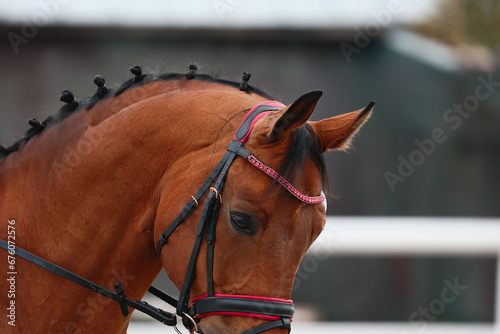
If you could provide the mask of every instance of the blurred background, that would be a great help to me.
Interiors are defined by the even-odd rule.
[[[63,106],[58,97],[64,89],[70,89],[78,99],[92,95],[96,88],[92,81],[96,73],[105,77],[107,86],[115,86],[130,78],[129,67],[140,64],[145,72],[187,72],[189,64],[198,64],[199,72],[239,81],[244,70],[252,74],[251,83],[287,105],[304,93],[317,89],[325,91],[312,118],[316,120],[359,109],[376,99],[375,113],[355,140],[353,151],[329,153],[326,158],[333,197],[329,199],[327,228],[318,245],[330,245],[307,255],[299,271],[292,296],[297,306],[297,326],[303,321],[315,321],[333,326],[346,323],[362,326],[367,323],[406,324],[410,329],[393,329],[396,333],[429,331],[441,323],[456,324],[455,333],[468,323],[488,331],[497,330],[500,236],[496,232],[500,223],[500,126],[500,2],[493,0],[420,1],[398,0],[355,1],[321,0],[304,1],[262,0],[125,1],[33,0],[14,1],[0,0],[0,145],[10,146],[28,130],[28,119],[43,120]],[[157,283],[175,293],[163,272]],[[360,327],[359,332],[375,332],[373,328]],[[137,325],[145,320],[136,317]]]

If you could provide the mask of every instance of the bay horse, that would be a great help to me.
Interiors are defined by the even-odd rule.
[[[239,333],[288,333],[293,309],[290,299],[294,276],[306,251],[323,229],[325,220],[324,190],[326,177],[323,154],[329,150],[348,148],[351,139],[371,114],[373,103],[362,109],[315,122],[308,121],[322,92],[314,91],[303,95],[287,106],[275,101],[262,91],[248,84],[249,74],[245,73],[240,83],[197,73],[193,64],[187,74],[144,75],[138,66],[131,68],[134,77],[115,89],[106,88],[103,77],[96,76],[97,93],[80,102],[68,91],[63,92],[60,100],[66,103],[57,114],[42,122],[31,120],[26,137],[8,148],[0,147],[0,238],[9,243],[8,250],[0,250],[2,274],[8,277],[0,281],[0,306],[8,313],[1,318],[1,333],[126,333],[132,308],[122,300],[140,300],[163,267],[181,293],[177,311],[191,332],[210,334]],[[49,271],[58,266],[96,284],[87,289]],[[21,250],[35,255],[34,264],[49,260],[48,271],[17,256]],[[116,291],[116,302],[99,294],[97,286]],[[15,246],[16,257],[10,257],[11,244]],[[207,311],[191,311],[205,306]]]

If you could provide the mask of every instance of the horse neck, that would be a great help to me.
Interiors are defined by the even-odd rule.
[[[189,89],[190,82],[183,90],[170,89],[167,81],[160,92],[145,88],[146,98],[136,98],[133,102],[117,107],[113,97],[100,102],[90,110],[79,111],[61,123],[50,128],[26,144],[21,150],[10,155],[0,165],[1,182],[5,184],[1,212],[16,219],[20,241],[17,245],[67,268],[89,279],[107,286],[117,276],[128,277],[135,282],[125,289],[130,298],[141,298],[162,267],[155,250],[154,225],[158,202],[165,191],[178,200],[173,210],[189,199],[193,189],[199,186],[201,178],[206,177],[230,139],[243,114],[228,124],[224,131],[218,133],[231,116],[264,100],[262,97],[243,93],[233,88],[200,82],[194,89]],[[219,145],[212,145],[219,135]],[[128,97],[124,92],[121,103]]]

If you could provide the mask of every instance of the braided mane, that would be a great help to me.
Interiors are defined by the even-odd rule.
[[[0,163],[8,155],[18,150],[29,141],[49,127],[59,124],[70,115],[83,109],[90,110],[99,102],[106,99],[116,97],[127,91],[152,82],[161,81],[169,81],[187,79],[221,84],[233,87],[245,92],[259,95],[273,101],[271,96],[259,89],[248,84],[250,73],[244,72],[240,82],[223,79],[206,74],[197,74],[197,65],[190,65],[188,74],[174,73],[167,73],[158,75],[152,74],[143,74],[140,66],[133,66],[129,71],[135,76],[115,88],[106,88],[104,78],[98,75],[94,79],[94,83],[98,86],[95,94],[80,101],[76,100],[72,93],[66,90],[61,93],[60,100],[66,104],[54,115],[41,122],[33,119],[28,122],[31,127],[26,133],[24,137],[11,146],[6,148],[0,145]],[[310,127],[306,123],[306,126],[298,128],[294,132],[288,153],[284,157],[279,173],[286,178],[293,182],[308,159],[313,161],[319,167],[324,190],[328,191],[328,182],[326,172],[325,163],[317,142]],[[273,183],[272,187],[277,184]]]
[[[48,128],[61,122],[70,115],[83,109],[87,110],[91,109],[101,100],[118,96],[124,92],[151,82],[160,81],[167,81],[185,79],[192,79],[226,85],[237,88],[248,93],[254,93],[270,99],[273,99],[267,93],[255,87],[248,85],[250,74],[246,72],[243,73],[243,80],[239,82],[223,79],[206,74],[197,74],[197,65],[190,65],[189,70],[187,74],[178,73],[152,74],[143,74],[140,66],[133,66],[130,70],[134,77],[124,82],[116,88],[106,88],[105,81],[99,74],[93,79],[98,88],[95,94],[80,101],[76,100],[73,94],[67,90],[63,91],[60,97],[60,101],[67,103],[54,115],[49,117],[42,122],[32,119],[28,122],[31,127],[26,133],[24,138],[19,140],[9,147],[4,147],[0,145],[0,162],[8,155],[18,150],[30,140]]]

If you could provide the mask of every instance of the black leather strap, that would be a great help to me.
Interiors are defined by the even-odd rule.
[[[207,239],[207,292],[209,296],[213,297],[215,293],[214,288],[213,274],[214,260],[214,256],[216,236],[216,224],[218,217],[221,202],[219,198],[221,197],[217,198],[212,211],[212,216],[208,223],[206,241]]]
[[[232,153],[230,152],[226,152],[222,159],[218,163],[204,183],[193,197],[197,200],[196,201],[192,199],[186,204],[181,212],[160,237],[157,247],[158,254],[161,254],[161,250],[164,245],[168,242],[168,238],[183,221],[196,209],[197,205],[201,198],[209,188],[215,179],[219,174],[223,168],[228,158]]]
[[[280,318],[282,319],[275,320],[255,327],[241,333],[239,334],[255,334],[259,333],[275,328],[282,327],[287,328],[289,333],[290,333],[291,327],[291,319],[287,318]]]
[[[273,111],[283,109],[280,107],[275,107],[267,105],[261,105],[258,107],[252,112],[248,115],[246,117],[238,129],[236,133],[235,137],[238,141],[242,139],[247,135],[251,128],[250,127],[251,122],[255,119],[256,116],[265,111]]]
[[[244,148],[242,143],[238,141],[232,141],[228,147],[227,151],[232,152],[246,159],[249,155],[253,154],[252,153]]]
[[[291,318],[294,313],[294,305],[289,303],[253,299],[226,297],[207,297],[197,300],[195,303],[189,310],[189,314],[192,316],[200,315],[215,312],[236,312],[256,314]]]
[[[195,242],[191,254],[182,288],[180,292],[179,299],[176,310],[178,316],[182,316],[183,312],[187,312],[188,306],[188,302],[191,290],[192,285],[196,276],[196,264],[206,226],[206,221],[205,217],[207,217],[215,199],[215,194],[212,192],[210,192],[205,202],[204,210],[203,210],[198,227]]]
[[[196,275],[195,271],[196,263],[202,240],[208,221],[212,218],[212,214],[217,197],[222,193],[222,189],[227,172],[237,155],[232,152],[227,152],[221,160],[223,162],[223,166],[220,172],[218,178],[212,189],[216,191],[212,191],[208,194],[203,211],[200,217],[195,243],[193,247],[184,282],[181,290],[177,307],[177,315],[182,316],[184,312],[188,313],[188,302],[192,285]]]
[[[175,308],[178,302],[175,298],[169,295],[163,291],[153,286],[150,286],[149,290],[148,288],[148,292],[172,306]]]
[[[117,285],[117,289],[118,293],[114,292],[103,287],[77,275],[59,266],[37,256],[17,246],[15,248],[15,256],[21,258],[77,284],[81,286],[118,302],[124,315],[128,313],[128,309],[125,307],[131,307],[150,316],[159,321],[169,326],[175,326],[177,322],[175,315],[155,307],[143,301],[135,301],[126,297],[120,284]],[[8,243],[4,240],[0,238],[0,247],[8,251]]]

